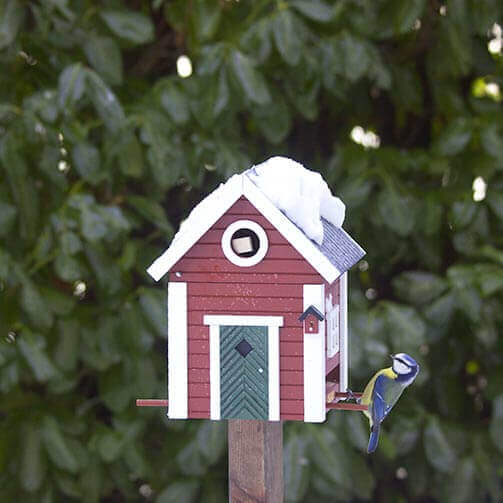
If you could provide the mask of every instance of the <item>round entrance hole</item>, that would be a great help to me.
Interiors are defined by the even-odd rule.
[[[234,264],[241,267],[249,267],[258,264],[266,255],[268,248],[268,241],[267,236],[263,228],[256,222],[249,220],[241,220],[231,223],[224,232],[221,243],[223,252],[228,260]]]

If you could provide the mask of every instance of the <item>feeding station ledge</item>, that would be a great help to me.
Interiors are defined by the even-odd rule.
[[[364,411],[368,411],[368,406],[359,403],[339,402],[335,401],[335,399],[340,398],[346,399],[350,398],[361,399],[362,393],[335,392],[334,393],[334,401],[330,402],[327,402],[326,407],[327,409],[336,410],[347,410]]]

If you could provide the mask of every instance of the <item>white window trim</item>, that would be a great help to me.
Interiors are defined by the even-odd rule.
[[[305,332],[303,338],[304,362],[304,422],[323,422],[326,418],[326,377],[325,372],[326,366],[325,319],[319,322],[319,330],[317,334]],[[325,316],[325,285],[307,284],[303,286],[303,309],[305,310],[311,305],[315,307]]]
[[[187,283],[183,282],[168,282],[168,417],[172,419],[186,419],[188,416],[188,354],[187,311]]]
[[[256,222],[249,220],[238,220],[229,225],[224,232],[221,241],[222,250],[227,259],[232,263],[240,267],[250,267],[255,265],[262,261],[268,250],[268,241],[267,236],[263,228]],[[231,242],[233,234],[240,229],[248,229],[254,232],[257,236],[259,240],[259,247],[255,255],[248,257],[242,257],[235,253],[232,247]]]
[[[327,356],[331,358],[336,355],[339,350],[340,319],[340,305],[331,305],[330,309],[327,308]]]
[[[266,326],[268,330],[268,362],[269,366],[268,375],[269,421],[280,421],[280,384],[279,379],[280,365],[279,342],[279,327],[283,326],[283,316],[277,316],[204,315],[203,324],[209,325],[210,347],[210,419],[215,420],[221,420],[220,399],[220,326]]]

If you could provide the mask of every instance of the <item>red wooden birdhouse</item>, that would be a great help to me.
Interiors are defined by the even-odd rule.
[[[325,421],[327,394],[346,391],[348,370],[347,301],[347,272],[364,254],[362,248],[343,230],[344,206],[341,201],[333,197],[321,176],[288,159],[274,158],[228,180],[197,205],[184,222],[169,247],[147,270],[156,281],[168,274],[168,417],[175,418],[247,419]]]

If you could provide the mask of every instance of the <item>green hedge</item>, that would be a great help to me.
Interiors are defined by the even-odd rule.
[[[201,421],[169,422],[160,410],[135,409],[135,397],[165,397],[165,291],[146,276],[145,268],[168,244],[175,230],[193,205],[225,178],[275,154],[288,155],[321,172],[348,207],[346,227],[369,253],[351,274],[351,388],[360,391],[373,371],[387,364],[389,351],[407,351],[419,359],[423,371],[386,421],[377,454],[365,455],[369,427],[357,413],[333,411],[325,425],[290,423],[285,426],[286,502],[437,502],[502,501],[503,451],[503,311],[503,143],[501,30],[503,5],[499,0],[339,0],[335,1],[131,0],[0,0],[0,500],[34,503],[152,501],[159,503],[225,502],[226,498],[225,424]],[[178,56],[189,55],[195,72],[183,80],[175,70]]]

